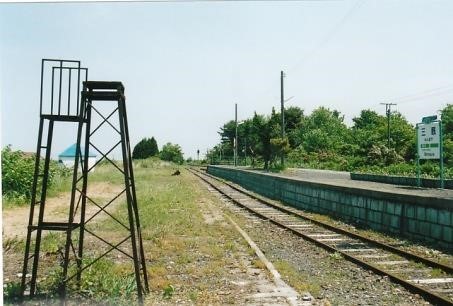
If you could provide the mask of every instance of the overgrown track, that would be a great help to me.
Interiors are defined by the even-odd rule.
[[[429,259],[405,251],[383,243],[313,219],[305,215],[299,210],[270,202],[249,192],[201,171],[191,168],[190,171],[234,203],[263,219],[267,220],[287,230],[332,252],[337,252],[347,259],[378,274],[387,276],[393,281],[403,286],[412,292],[420,295],[431,302],[438,305],[453,305],[453,267],[445,265]]]

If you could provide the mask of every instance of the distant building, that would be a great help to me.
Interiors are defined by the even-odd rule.
[[[76,144],[73,144],[61,153],[58,156],[58,162],[69,168],[71,168],[74,166],[74,162],[76,154]],[[88,168],[90,168],[96,163],[96,159],[97,155],[89,150],[88,157]],[[82,160],[83,162],[84,158],[84,147],[81,146]],[[94,171],[94,168],[91,170]]]

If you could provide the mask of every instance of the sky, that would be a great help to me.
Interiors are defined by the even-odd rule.
[[[160,149],[167,141],[182,146],[185,158],[196,158],[198,149],[202,154],[221,141],[218,132],[223,123],[234,119],[234,104],[238,103],[238,120],[249,118],[255,113],[270,114],[272,107],[280,108],[280,70],[285,72],[285,98],[293,97],[285,106],[299,106],[307,115],[320,106],[341,111],[348,126],[362,109],[373,109],[384,116],[386,107],[379,103],[396,103],[392,110],[399,111],[413,124],[420,122],[422,117],[435,114],[448,104],[453,104],[453,1],[385,0],[334,1],[232,1],[84,3],[0,3],[0,69],[1,145],[25,151],[35,151],[38,132],[41,58],[79,59],[84,67],[89,67],[89,80],[122,81],[125,87],[130,138],[132,147],[144,137],[155,137]],[[52,149],[53,157],[75,142],[74,127],[58,126]],[[107,133],[97,139],[106,146],[115,144],[114,134]]]

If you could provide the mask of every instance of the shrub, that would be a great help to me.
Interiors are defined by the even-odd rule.
[[[371,173],[375,174],[386,175],[407,176],[412,177],[416,176],[417,170],[415,164],[401,163],[386,166],[376,165],[369,166],[365,166],[358,168],[354,170],[355,172],[366,173]],[[436,161],[421,161],[420,169],[420,173],[422,177],[434,178],[438,178],[440,173],[439,167],[439,163]],[[444,175],[447,180],[453,178],[453,169],[444,166]]]
[[[34,175],[35,161],[35,154],[28,155],[20,151],[14,151],[8,146],[2,149],[2,191],[3,195],[10,199],[21,200],[26,200],[30,199]],[[60,165],[55,161],[50,161],[48,187],[52,186],[55,181],[56,177],[60,176],[65,177],[69,175],[71,171]],[[40,172],[42,173],[44,166],[44,160],[40,164]]]
[[[34,168],[34,156],[28,156],[19,151],[12,151],[10,147],[8,146],[2,150],[2,194],[10,198],[21,198],[28,199],[31,195],[31,188],[33,180]]]
[[[180,145],[168,143],[163,146],[161,153],[160,151],[160,157],[162,160],[174,162],[180,164],[184,162],[182,151]]]
[[[367,159],[368,163],[375,165],[388,165],[402,162],[403,158],[397,153],[395,149],[391,148],[389,148],[386,146],[382,144],[373,144],[369,151],[368,152]]]

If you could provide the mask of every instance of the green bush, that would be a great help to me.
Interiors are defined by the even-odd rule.
[[[402,176],[415,177],[417,173],[417,169],[415,164],[401,163],[396,164],[392,164],[388,166],[372,165],[374,166],[363,166],[354,170],[354,172],[367,173],[377,174],[384,175],[389,175]],[[440,173],[439,167],[439,163],[436,161],[422,161],[422,164],[420,166],[420,173],[422,177],[433,178],[438,178]],[[453,178],[453,168],[444,167],[444,174],[445,178]]]
[[[2,150],[2,194],[10,198],[19,198],[28,199],[31,195],[31,188],[33,180],[34,166],[34,157],[25,155],[19,151],[12,151],[9,146]]]
[[[145,159],[149,157],[157,155],[159,152],[158,148],[157,143],[154,137],[150,138],[152,139],[146,138],[142,139],[134,148],[132,154],[132,158],[135,159]]]
[[[23,201],[30,199],[34,175],[35,161],[35,154],[28,155],[20,151],[14,151],[8,146],[2,149],[2,194],[8,199]],[[49,168],[49,174],[48,187],[52,186],[58,176],[65,177],[70,175],[71,171],[59,164],[55,161],[51,161]],[[40,172],[42,173],[44,165],[43,159],[40,164]]]
[[[321,169],[341,171],[351,171],[357,161],[354,157],[344,156],[337,153],[326,151],[328,152],[306,152],[302,146],[300,146],[292,151],[287,155],[287,166],[292,167],[299,167],[317,169]]]
[[[177,144],[168,143],[163,146],[161,153],[160,151],[160,157],[162,160],[169,161],[179,164],[182,164],[184,161],[183,155],[181,147]]]

